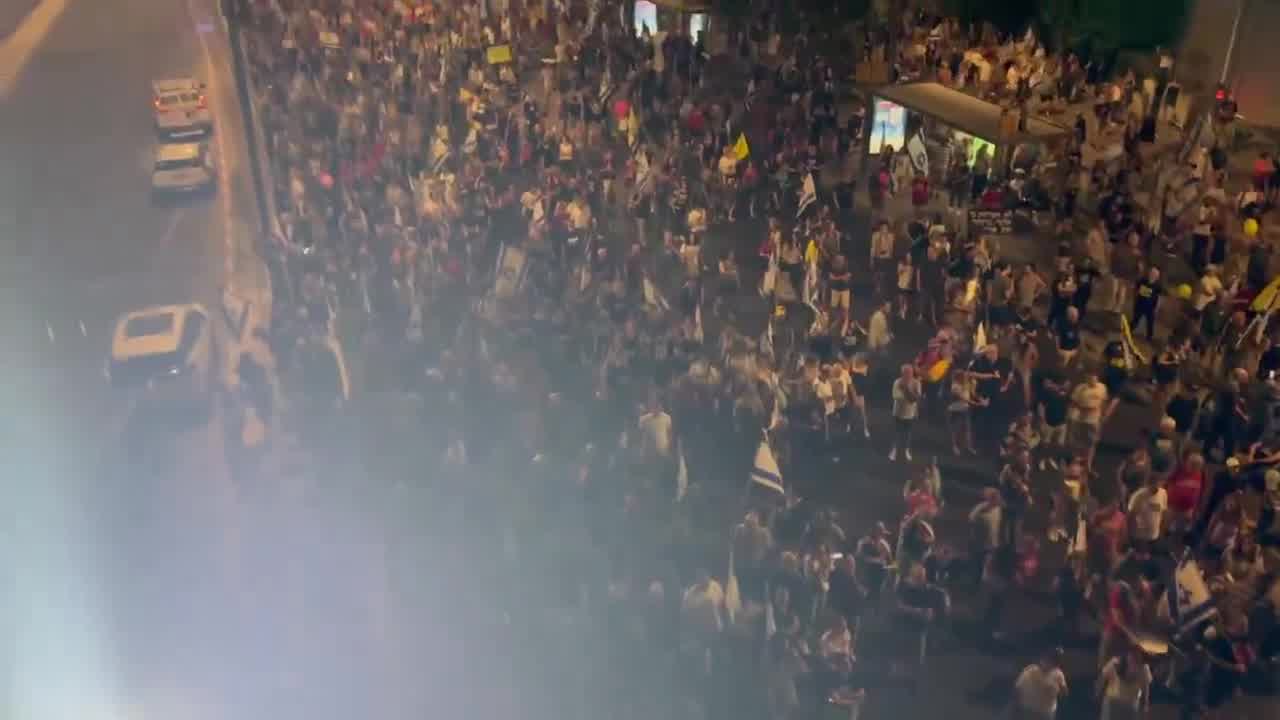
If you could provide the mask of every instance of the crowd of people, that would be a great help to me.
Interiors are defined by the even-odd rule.
[[[701,717],[754,711],[785,719],[831,707],[856,714],[886,676],[912,684],[927,674],[929,636],[950,631],[954,594],[1000,642],[1015,598],[1051,587],[1060,617],[1040,659],[1021,672],[1008,702],[1018,716],[1051,718],[1068,690],[1059,648],[1098,626],[1097,690],[1103,718],[1135,717],[1151,704],[1153,685],[1167,685],[1189,710],[1215,712],[1280,654],[1276,573],[1280,565],[1280,336],[1272,337],[1266,218],[1276,169],[1263,155],[1244,193],[1232,199],[1220,147],[1192,144],[1180,183],[1144,209],[1134,197],[1150,170],[1132,107],[1134,76],[1102,85],[1087,62],[1047,52],[1031,34],[1005,37],[916,13],[864,34],[867,56],[890,57],[898,78],[928,77],[1021,107],[1094,100],[1050,168],[951,148],[930,173],[887,147],[865,168],[873,222],[858,221],[850,180],[860,162],[864,110],[843,96],[846,68],[824,57],[824,47],[850,47],[845,29],[808,24],[805,36],[781,37],[767,7],[714,57],[705,37],[621,23],[613,3],[433,3],[422,0],[271,0],[252,4],[243,25],[251,73],[295,295],[282,318],[339,333],[331,314],[361,317],[359,346],[393,359],[379,386],[420,398],[421,441],[433,460],[412,477],[480,518],[523,596],[501,601],[539,655],[568,632],[594,636],[585,677],[614,712]],[[801,497],[837,479],[814,457],[876,455],[892,460],[896,478],[858,476],[838,482],[903,485],[901,512],[846,532],[848,510]],[[1032,234],[1057,240],[1055,257],[1037,258],[963,227],[963,208],[1044,206]],[[988,478],[971,506],[942,479],[951,465],[979,466]],[[1097,457],[1104,435],[1136,446],[1117,468]],[[892,635],[880,658],[858,654],[862,630]],[[1106,133],[1122,137],[1123,152],[1089,163]],[[942,538],[949,515],[965,531]]]

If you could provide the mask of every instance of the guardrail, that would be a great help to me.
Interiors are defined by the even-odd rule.
[[[283,236],[275,200],[275,187],[270,159],[267,154],[266,138],[258,113],[259,92],[252,76],[245,46],[243,24],[248,8],[234,0],[223,0],[222,9],[227,22],[236,86],[245,128],[254,190],[258,203],[261,231],[255,244],[258,254],[267,267],[272,289],[281,289],[289,301],[293,302],[293,286],[283,259],[281,243]]]

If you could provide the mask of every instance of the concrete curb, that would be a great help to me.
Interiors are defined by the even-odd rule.
[[[255,247],[257,254],[267,268],[273,300],[277,289],[285,291],[286,296],[290,295],[288,278],[281,260],[279,242],[282,236],[278,210],[275,205],[274,186],[270,161],[267,156],[265,136],[256,107],[257,89],[253,84],[243,40],[240,20],[234,12],[229,12],[229,5],[224,3],[223,12],[228,22],[228,33],[232,56],[236,87],[245,128],[254,192],[258,200],[260,230]]]

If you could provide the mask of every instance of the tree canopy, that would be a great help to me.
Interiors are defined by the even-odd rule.
[[[945,11],[967,22],[987,21],[1004,31],[1018,31],[1034,23],[1046,40],[1074,46],[1088,44],[1107,49],[1131,49],[1144,50],[1176,43],[1187,20],[1190,10],[1190,0],[945,0],[942,4]]]

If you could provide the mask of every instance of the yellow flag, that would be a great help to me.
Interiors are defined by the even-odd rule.
[[[1255,312],[1267,312],[1272,309],[1273,305],[1277,304],[1276,299],[1277,293],[1280,292],[1280,277],[1277,277],[1265,286],[1255,297],[1250,306],[1250,309]]]
[[[488,48],[486,53],[488,64],[493,65],[509,63],[513,60],[511,45],[496,45]]]
[[[1120,317],[1122,329],[1122,335],[1125,345],[1129,350],[1138,360],[1144,366],[1147,362],[1147,358],[1141,351],[1134,340],[1128,318],[1122,313]]]
[[[748,143],[744,133],[741,132],[733,148],[734,155],[736,156],[739,161],[745,160],[749,156],[750,152]]]

